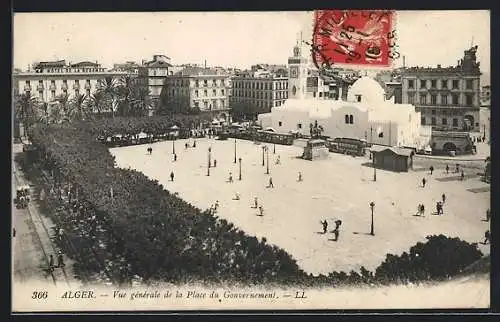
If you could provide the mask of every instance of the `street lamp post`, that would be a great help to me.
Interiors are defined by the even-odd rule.
[[[236,153],[236,138],[234,141],[234,162],[235,164],[237,159],[236,155],[237,151]]]
[[[372,157],[374,173],[373,174],[373,180],[375,183],[376,179],[376,169],[375,160],[375,156],[373,155]]]
[[[241,157],[238,159],[239,163],[239,180],[242,180],[241,167],[242,158]]]
[[[175,137],[174,135],[172,142],[172,153],[175,154]]]
[[[262,146],[262,166],[266,165],[265,164],[264,154],[265,150],[265,146]]]
[[[265,151],[266,149],[267,166],[266,170],[266,174],[269,174],[269,150],[267,146],[266,145]]]
[[[273,154],[277,153],[276,152],[276,145],[274,142],[273,147]]]
[[[369,203],[371,210],[371,226],[370,235],[374,236],[374,208],[375,204],[374,202],[370,202],[370,205]]]
[[[211,149],[209,146],[208,151],[208,157],[207,172],[207,176],[210,176],[211,159]]]

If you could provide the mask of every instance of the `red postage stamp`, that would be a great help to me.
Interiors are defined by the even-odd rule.
[[[396,41],[396,32],[394,28],[395,11],[387,10],[317,10],[314,14],[314,24],[312,50],[313,61],[317,67],[326,67],[336,64],[342,64],[381,67],[389,67],[393,60],[399,58]]]

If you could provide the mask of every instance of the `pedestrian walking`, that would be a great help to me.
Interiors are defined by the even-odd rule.
[[[193,148],[197,147],[196,146],[196,140],[194,140],[193,143]]]
[[[334,236],[334,241],[338,241],[339,235],[339,229],[335,229],[333,232]]]
[[[461,174],[461,181],[465,180],[464,179],[464,172],[462,169]]]
[[[415,216],[419,216],[421,213],[421,206],[423,205],[419,204],[418,204],[417,208],[417,212],[416,212]]]
[[[486,212],[486,221],[489,222],[491,217],[491,214],[490,209],[487,209]]]
[[[216,211],[218,211],[219,206],[219,202],[217,199],[214,207],[215,212]]]
[[[54,269],[54,260],[53,255],[50,255],[49,258],[49,270],[51,273]]]
[[[174,181],[174,173],[175,172],[171,171],[170,176],[171,181]]]
[[[230,183],[234,182],[233,181],[232,173],[230,172],[229,171],[229,175],[228,182]]]
[[[437,215],[440,215],[441,211],[440,210],[440,204],[438,201],[436,204],[436,211]]]
[[[442,215],[443,213],[443,205],[441,201],[439,201],[438,204],[439,213],[438,214]]]
[[[434,167],[431,165],[429,169],[430,170],[430,174],[432,175],[434,170]]]
[[[235,200],[240,200],[240,195],[237,191],[235,194]]]
[[[261,205],[260,204],[259,209],[260,216],[263,216],[264,210],[263,206]]]
[[[446,197],[444,193],[442,195],[442,203],[444,204],[446,200]]]
[[[254,197],[254,208],[257,209],[258,207],[258,198],[256,197]]]
[[[425,188],[426,180],[424,177],[422,180],[422,187]]]
[[[424,204],[421,204],[420,207],[420,214],[423,216],[425,216],[425,209]]]
[[[448,175],[449,171],[449,166],[450,165],[446,164],[446,172]]]
[[[279,165],[280,163],[280,155],[278,155],[276,160],[276,164]]]
[[[486,244],[490,242],[491,240],[491,235],[489,230],[487,230],[484,235],[485,239],[483,243],[484,244]]]
[[[218,160],[214,159],[214,169],[217,165],[217,161]]]
[[[177,154],[174,154],[174,162],[177,161]]]
[[[57,268],[58,267],[62,268],[65,267],[65,262],[64,264],[63,256],[62,252],[59,252],[57,260],[58,262]]]
[[[300,171],[298,174],[298,181],[301,182],[302,182],[302,175]]]
[[[459,165],[457,162],[455,172],[458,173],[459,173]]]
[[[273,181],[272,182],[272,177],[270,177],[269,180],[269,186],[270,188],[274,188]]]
[[[328,223],[326,219],[322,221],[319,222],[322,224],[323,234],[326,234],[327,232],[328,227]]]
[[[185,145],[185,149],[188,149],[188,143],[186,141]]]
[[[335,225],[335,230],[339,229],[340,225],[341,227],[342,221],[340,220],[336,220],[335,223],[336,227]]]
[[[63,228],[59,228],[58,233],[58,237],[60,241],[62,241],[64,232]]]

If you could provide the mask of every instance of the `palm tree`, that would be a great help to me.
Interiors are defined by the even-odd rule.
[[[70,112],[69,101],[68,95],[62,95],[58,96],[55,100],[55,104],[51,104],[47,111],[47,115],[46,119],[47,123],[53,123],[58,124],[63,122],[68,121],[68,116]]]
[[[143,116],[147,115],[151,107],[152,103],[150,96],[150,92],[147,87],[139,86],[135,86],[133,90],[132,109],[131,114],[135,116]]]
[[[16,97],[15,104],[15,108],[14,117],[19,120],[27,127],[31,126],[36,120],[36,110],[39,104],[38,100],[35,97],[31,96],[30,92],[26,92],[25,94],[22,94]]]
[[[91,106],[93,112],[98,114],[99,115],[103,114],[102,113],[105,108],[106,98],[105,93],[101,91],[98,91],[89,97],[90,101],[90,108]]]
[[[107,110],[112,112],[114,118],[115,115],[115,111],[121,96],[121,91],[120,89],[122,86],[121,80],[111,77],[105,77],[103,80],[99,80],[98,84],[99,88],[97,92],[101,92],[104,97],[104,101],[106,104]]]
[[[81,94],[76,96],[69,101],[68,107],[69,107],[68,111],[68,115],[69,119],[74,120],[83,120],[87,118],[88,118],[89,112],[90,102],[90,98],[85,94]]]

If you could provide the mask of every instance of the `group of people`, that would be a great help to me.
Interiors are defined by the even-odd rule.
[[[54,258],[52,254],[49,257],[49,268],[48,266],[49,272],[53,272],[55,268],[63,268],[65,267],[64,258],[62,252],[58,252],[57,261],[57,266],[54,265]]]
[[[335,227],[333,231],[332,232],[334,235],[334,241],[338,241],[339,235],[339,229],[342,222],[340,219],[338,219],[333,223],[335,223]],[[322,221],[319,222],[322,224],[323,234],[326,234],[328,230],[328,223],[326,219]]]

